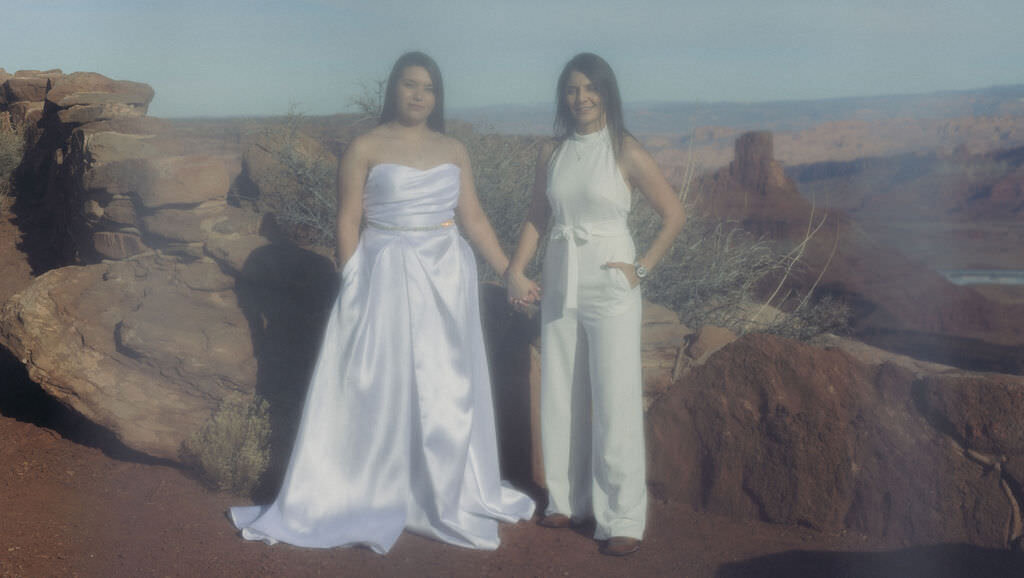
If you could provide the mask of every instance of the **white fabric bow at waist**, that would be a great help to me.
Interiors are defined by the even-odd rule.
[[[579,267],[577,246],[585,243],[594,237],[608,237],[629,236],[628,228],[623,220],[612,220],[591,223],[575,224],[557,224],[551,227],[550,239],[557,241],[562,240],[566,241],[566,271],[562,293],[564,300],[562,306],[563,310],[578,308]]]

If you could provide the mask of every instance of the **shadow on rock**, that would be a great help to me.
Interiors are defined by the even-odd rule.
[[[338,289],[338,280],[334,265],[330,259],[281,240],[254,250],[246,260],[236,284],[238,302],[250,326],[255,357],[258,363],[256,393],[269,402],[271,426],[271,462],[253,496],[257,503],[272,500],[280,487],[296,433],[311,373],[318,354],[328,312]]]
[[[810,576],[840,578],[974,578],[1024,576],[1024,553],[1014,551],[985,548],[964,544],[943,544],[883,552],[847,552],[791,551],[763,556],[744,561],[722,565],[716,573],[716,578],[764,578]]]
[[[51,430],[67,440],[89,447],[98,449],[113,459],[151,465],[179,466],[174,462],[153,457],[125,446],[111,431],[92,422],[74,410],[62,404],[45,392],[30,379],[24,367],[14,355],[0,345],[0,415]]]

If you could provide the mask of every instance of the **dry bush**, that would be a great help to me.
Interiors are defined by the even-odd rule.
[[[745,231],[736,223],[715,220],[696,213],[688,200],[694,169],[691,162],[679,197],[688,209],[688,223],[645,287],[645,297],[675,310],[683,323],[695,328],[705,325],[723,326],[740,334],[756,330],[806,340],[824,332],[841,332],[848,324],[849,310],[843,303],[827,298],[815,298],[812,290],[800,296],[781,292],[788,277],[803,272],[803,252],[824,220],[809,224],[807,237],[790,252],[780,252],[779,246]],[[479,197],[503,248],[511,255],[528,208],[539,138],[493,134],[464,123],[449,123],[449,134],[464,143],[470,155]],[[305,231],[308,239],[329,249],[334,245],[335,176],[325,162],[307,149],[296,115],[291,115],[275,133],[276,148],[270,149],[282,173],[280,181],[290,183],[260,202],[261,209],[271,211],[293,231]],[[640,249],[649,245],[660,228],[660,217],[638,194],[629,223]],[[760,308],[756,293],[768,280],[777,283],[777,289]],[[481,282],[497,279],[489,267],[479,266]],[[765,306],[774,306],[786,312],[782,315],[765,315]],[[539,276],[538,257],[527,272],[532,278]],[[360,110],[373,108],[364,102]],[[543,255],[543,243],[537,256]]]
[[[7,210],[11,201],[12,180],[15,170],[22,161],[25,145],[24,135],[13,125],[8,112],[2,112],[0,116],[0,210]]]
[[[365,82],[361,83],[362,90],[361,94],[349,100],[350,107],[356,110],[357,117],[360,122],[369,121],[375,121],[380,118],[385,96],[387,83],[387,79],[379,79],[372,82]]]
[[[271,431],[268,402],[255,397],[248,405],[233,401],[225,401],[208,422],[184,443],[181,452],[182,462],[194,468],[204,482],[219,490],[232,492],[244,496],[250,494],[269,464],[270,458],[269,440]]]
[[[256,206],[262,212],[271,212],[291,236],[302,243],[333,247],[336,239],[335,227],[337,207],[336,176],[336,160],[321,144],[302,132],[302,116],[293,112],[286,116],[280,125],[267,130],[257,145],[263,147],[279,170],[264,183]]]
[[[817,298],[813,295],[814,286],[804,295],[780,294],[791,276],[806,272],[802,259],[804,251],[826,219],[810,223],[806,237],[792,249],[783,253],[778,245],[744,231],[738,223],[713,219],[699,213],[690,201],[693,168],[687,171],[679,195],[688,215],[686,225],[643,289],[646,299],[667,306],[677,313],[682,323],[693,328],[710,325],[728,328],[737,334],[763,332],[806,341],[825,332],[841,333],[849,326],[850,311],[846,304],[828,296]],[[630,227],[641,250],[653,241],[660,227],[660,217],[640,195],[634,195],[634,209],[630,216]],[[775,289],[767,300],[756,298],[758,291],[768,281]]]
[[[493,227],[504,250],[510,254],[515,248],[521,226],[527,214],[534,177],[534,168],[539,138],[491,133],[464,123],[452,123],[449,134],[463,143],[468,151],[480,202]],[[481,280],[497,280],[496,276],[487,265],[479,268]],[[530,274],[536,274],[536,270],[531,267]]]

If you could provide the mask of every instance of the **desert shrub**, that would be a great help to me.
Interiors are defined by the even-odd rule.
[[[761,331],[801,341],[810,341],[824,333],[842,334],[848,331],[852,313],[847,303],[830,295],[825,295],[813,300],[804,300],[790,311],[785,313],[772,323],[767,324]]]
[[[534,137],[496,134],[464,123],[453,123],[448,133],[462,142],[466,147],[469,154],[479,198],[504,250],[511,255],[515,248],[522,223],[526,217],[534,178],[534,169],[538,139]],[[488,266],[479,266],[481,280],[495,280],[496,276]],[[536,275],[536,265],[529,272]]]
[[[701,214],[689,200],[692,196],[692,171],[688,171],[678,195],[687,212],[687,223],[644,287],[645,298],[674,310],[684,324],[693,328],[709,325],[727,328],[736,333],[763,332],[806,341],[825,332],[842,332],[849,325],[850,311],[845,303],[831,297],[813,298],[813,288],[803,295],[779,294],[789,276],[806,273],[802,259],[803,249],[813,238],[814,228],[809,228],[808,236],[795,248],[786,251],[779,245],[745,231],[738,223],[714,219]],[[651,206],[636,194],[630,225],[640,251],[654,240],[660,226],[660,219]],[[766,300],[757,298],[758,291],[767,283],[777,289]]]
[[[713,325],[738,330],[742,325],[745,317],[743,305],[749,302],[759,281],[779,269],[777,256],[770,245],[762,239],[755,238],[735,224],[717,221],[699,216],[690,211],[684,228],[644,288],[645,297],[651,301],[665,305],[677,313],[684,324],[696,328],[705,325]],[[658,231],[658,217],[647,203],[641,203],[631,214],[631,230],[635,232],[639,249],[648,246]]]
[[[276,222],[290,238],[302,244],[333,248],[335,239],[336,195],[336,159],[322,144],[304,132],[302,115],[291,112],[278,123],[266,128],[257,136],[251,149],[247,152],[246,163],[247,174],[256,187],[235,192],[244,200],[254,203],[259,212],[273,214]]]
[[[229,491],[241,495],[249,495],[268,466],[270,458],[269,440],[271,431],[268,402],[257,397],[248,404],[231,401],[225,401],[207,423],[184,443],[181,452],[182,461],[195,469],[203,481],[216,489]]]
[[[717,325],[741,334],[756,330],[806,340],[824,332],[840,332],[848,323],[849,311],[842,302],[828,298],[815,298],[812,290],[803,295],[773,293],[766,304],[755,296],[766,281],[783,285],[784,279],[803,271],[802,247],[812,240],[812,232],[796,250],[785,251],[779,246],[743,230],[737,223],[719,221],[699,214],[689,201],[693,169],[688,171],[679,196],[689,210],[686,226],[645,287],[645,298],[673,309],[687,326]],[[514,250],[520,227],[527,213],[533,179],[538,137],[494,134],[465,123],[450,122],[449,134],[464,143],[469,153],[480,200],[506,253]],[[335,239],[335,174],[323,157],[312,153],[296,116],[292,114],[276,132],[268,151],[277,159],[282,185],[260,202],[261,209],[271,211],[294,232],[306,231],[306,238],[331,249]],[[659,230],[660,217],[638,194],[629,223],[640,249],[648,246]],[[543,243],[527,274],[538,277]],[[357,107],[371,115],[375,100],[367,96]],[[489,266],[478,267],[482,281],[496,280]],[[783,313],[767,315],[765,305],[780,309]]]
[[[22,132],[12,125],[9,113],[0,113],[0,210],[6,210],[10,201],[10,196],[13,175],[15,170],[21,162],[24,150],[24,138]]]

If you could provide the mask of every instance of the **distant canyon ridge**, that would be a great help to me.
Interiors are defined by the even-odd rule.
[[[732,143],[739,134],[753,130],[772,130],[776,158],[787,166],[916,152],[941,151],[949,153],[964,145],[974,154],[1024,144],[1024,84],[975,90],[913,95],[880,96],[794,101],[732,103],[728,102],[686,102],[630,103],[625,104],[626,126],[657,156],[659,163],[671,170],[692,161],[702,170],[719,168],[732,160]],[[482,107],[452,111],[451,116],[505,133],[543,135],[552,133],[553,105],[539,104]]]
[[[801,195],[825,210],[846,212],[866,234],[937,271],[972,269],[1024,270],[1024,203],[1020,190],[1019,149],[1024,146],[1024,84],[967,91],[779,102],[717,103],[688,102],[634,103],[625,105],[627,127],[644,143],[675,186],[681,186],[688,176],[724,168],[733,160],[735,140],[746,131],[772,131],[774,157],[796,183]],[[552,105],[514,105],[453,111],[453,117],[510,134],[551,135]],[[999,291],[996,298],[1019,300],[1023,291]]]

